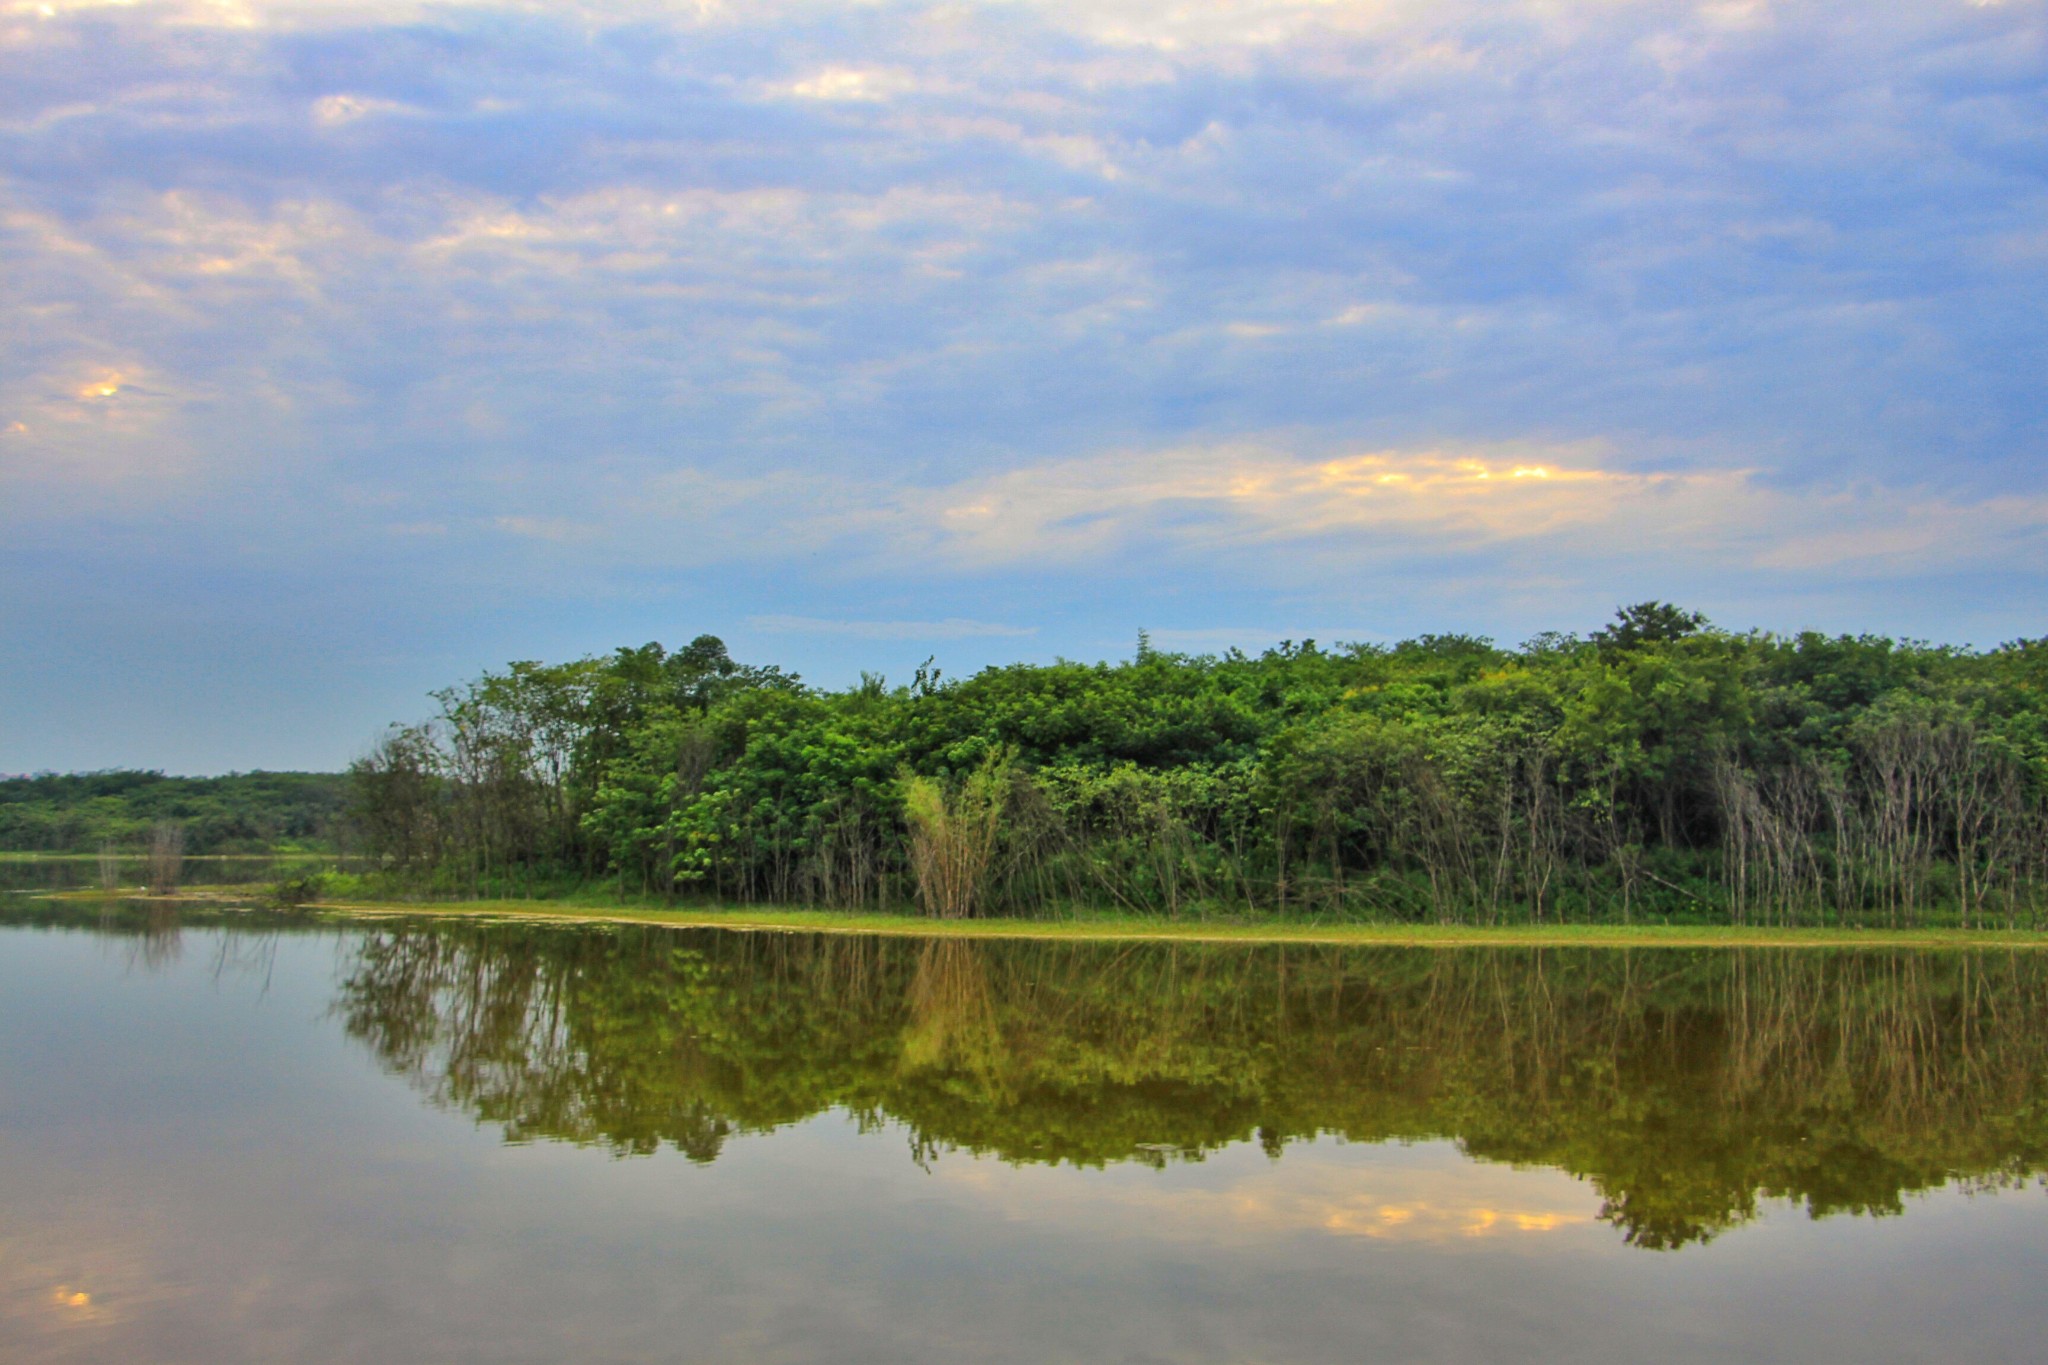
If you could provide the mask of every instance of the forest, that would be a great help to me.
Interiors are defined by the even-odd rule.
[[[921,910],[934,916],[1120,914],[1497,923],[1577,921],[1859,926],[2038,926],[2048,893],[2048,639],[1977,650],[1866,635],[1735,633],[1664,602],[1627,606],[1591,635],[1545,634],[1512,649],[1466,635],[1427,635],[1393,645],[1284,643],[1260,653],[1186,654],[1156,649],[1142,636],[1128,661],[1008,665],[950,679],[928,664],[903,685],[866,673],[856,687],[822,690],[777,667],[741,664],[711,635],[672,652],[655,643],[556,665],[522,661],[437,693],[438,715],[390,730],[350,771],[351,834],[397,884],[428,895],[531,894],[606,883],[620,896]]]
[[[184,852],[199,855],[278,852],[291,850],[334,851],[342,840],[351,787],[345,775],[332,773],[256,772],[213,777],[175,777],[152,771],[120,770],[87,773],[0,777],[0,851],[57,854],[95,853],[105,847],[137,852],[166,830],[175,831]]]

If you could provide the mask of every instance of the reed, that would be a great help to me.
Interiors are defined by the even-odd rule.
[[[177,891],[181,879],[185,839],[185,828],[176,822],[162,821],[153,826],[148,854],[148,886],[152,895],[165,895]]]
[[[1010,782],[1008,757],[994,755],[950,790],[937,779],[907,774],[902,780],[904,809],[908,826],[910,860],[920,903],[928,916],[949,919],[973,917],[984,907]]]

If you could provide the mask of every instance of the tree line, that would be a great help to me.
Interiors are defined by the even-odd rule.
[[[0,851],[66,854],[94,853],[111,848],[135,856],[174,836],[185,852],[200,855],[274,852],[282,849],[335,850],[343,841],[352,785],[344,773],[256,772],[213,777],[177,777],[153,771],[117,770],[85,773],[0,777]]]
[[[438,715],[391,731],[350,770],[353,829],[406,885],[458,895],[606,880],[635,895],[872,908],[919,906],[932,915],[1046,915],[1084,907],[1148,914],[1276,914],[1466,922],[1655,919],[1781,925],[2039,924],[2048,894],[2048,639],[1980,651],[1879,637],[1732,633],[1666,603],[1639,603],[1587,637],[1548,633],[1511,650],[1468,635],[1428,635],[1394,645],[1285,643],[1258,654],[1189,655],[1140,646],[1126,662],[997,666],[958,680],[925,666],[906,686],[869,674],[850,689],[820,689],[779,668],[740,664],[710,635],[672,653],[655,643],[562,664],[522,662],[436,694]]]

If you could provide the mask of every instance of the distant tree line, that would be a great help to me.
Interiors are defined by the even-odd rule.
[[[1548,633],[1512,650],[1465,635],[1429,635],[1395,645],[1284,643],[1261,654],[1186,655],[1140,646],[1126,663],[1013,665],[953,681],[926,667],[905,687],[869,674],[849,690],[814,689],[779,668],[741,665],[710,635],[672,653],[655,644],[564,664],[519,663],[440,693],[436,718],[393,730],[351,769],[354,827],[400,878],[455,894],[603,878],[636,893],[853,907],[920,905],[934,915],[1045,914],[1076,904],[1166,915],[1220,911],[1470,922],[1673,919],[1792,925],[2038,924],[2048,891],[2048,640],[1978,651],[1870,636],[1733,634],[1665,603],[1643,603],[1587,638]]]
[[[109,847],[140,854],[174,834],[184,854],[262,853],[295,847],[324,851],[337,847],[352,791],[348,776],[337,773],[259,772],[202,778],[167,776],[159,772],[125,770],[0,778],[0,852],[93,853]]]

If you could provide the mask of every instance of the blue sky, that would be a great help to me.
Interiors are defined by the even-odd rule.
[[[1591,628],[1623,600],[1674,598],[1734,627],[1881,631],[1983,645],[2048,631],[2048,6],[2041,3],[1636,3],[1632,0],[920,4],[81,3],[0,2],[0,772],[139,764],[183,771],[342,764],[435,687],[495,664],[717,632],[738,654],[840,685],[861,670],[1127,654],[1138,627],[1174,648]]]

